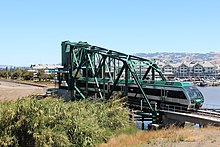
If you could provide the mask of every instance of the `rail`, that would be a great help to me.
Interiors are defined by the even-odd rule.
[[[201,115],[206,116],[218,118],[220,118],[220,113],[218,112],[214,112],[210,110],[197,110],[194,112],[190,112],[193,114]]]

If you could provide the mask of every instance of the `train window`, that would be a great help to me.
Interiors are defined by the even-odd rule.
[[[144,90],[147,95],[160,96],[161,96],[161,90],[159,89],[153,89],[148,88],[144,89]]]
[[[85,87],[85,84],[87,84],[83,81],[77,81],[76,85],[79,87]]]
[[[168,90],[167,93],[167,97],[176,98],[183,99],[187,99],[183,91],[178,91]]]
[[[128,88],[128,92],[139,93],[141,93],[140,89],[137,87],[131,87],[133,88]]]
[[[94,83],[88,83],[88,87],[93,88],[98,86]]]
[[[203,96],[201,92],[194,86],[185,86],[183,87],[187,90],[190,97],[191,98],[203,98]]]
[[[121,91],[121,86],[116,85],[114,88],[114,91]],[[111,90],[113,87],[113,85],[110,85]]]

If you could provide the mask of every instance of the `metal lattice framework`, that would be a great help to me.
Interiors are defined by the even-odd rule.
[[[80,97],[85,98],[89,95],[88,91],[89,87],[89,82],[95,82],[95,86],[97,90],[99,97],[108,99],[112,94],[115,90],[117,85],[124,85],[123,95],[128,95],[128,85],[132,83],[138,86],[142,94],[144,99],[148,104],[152,111],[152,108],[149,101],[147,96],[144,91],[142,85],[144,82],[158,78],[161,80],[166,80],[160,69],[155,62],[142,58],[126,54],[111,50],[96,46],[92,46],[85,42],[77,42],[63,41],[62,44],[62,64],[64,67],[60,73],[64,73],[64,76],[68,86],[68,90],[70,90],[73,99],[76,98],[76,92]],[[81,90],[81,87],[77,86],[77,82],[84,81],[85,83],[85,90]],[[106,89],[109,91],[106,94]],[[107,86],[110,84],[112,86]],[[61,84],[61,82],[58,83]]]

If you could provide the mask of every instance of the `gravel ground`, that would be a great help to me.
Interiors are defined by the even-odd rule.
[[[15,100],[19,98],[34,94],[42,94],[44,93],[44,89],[40,87],[33,86],[21,84],[14,83],[12,82],[0,81],[0,99],[1,101],[8,100]]]

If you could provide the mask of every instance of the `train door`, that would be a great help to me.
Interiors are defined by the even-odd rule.
[[[161,90],[161,101],[164,102],[167,96],[167,92],[165,88],[162,87]]]

